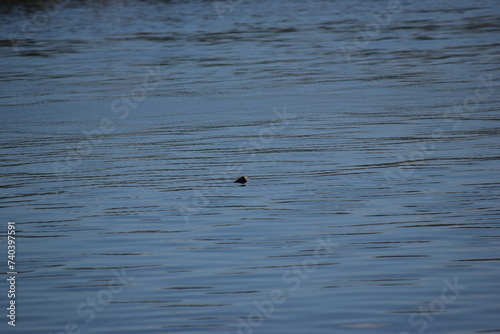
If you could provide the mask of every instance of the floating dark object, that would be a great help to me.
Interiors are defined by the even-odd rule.
[[[248,181],[249,177],[247,176],[243,176],[239,178],[235,181],[233,182],[236,183],[244,184]]]

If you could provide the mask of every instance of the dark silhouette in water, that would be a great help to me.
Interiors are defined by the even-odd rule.
[[[243,185],[248,181],[249,177],[247,176],[243,176],[234,181],[234,183],[239,183]]]

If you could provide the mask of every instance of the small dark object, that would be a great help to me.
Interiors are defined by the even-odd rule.
[[[233,182],[236,183],[244,184],[248,181],[249,177],[247,176],[243,176],[239,178],[235,181]]]

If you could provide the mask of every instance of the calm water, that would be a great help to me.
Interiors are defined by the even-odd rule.
[[[1,188],[1,333],[487,333],[500,332],[500,235],[499,58],[500,4],[496,1],[335,1],[219,1],[161,1],[72,1],[41,12],[38,7],[1,6],[0,27]],[[16,327],[7,325],[7,221],[16,221],[17,236]],[[251,177],[245,187],[232,182],[243,174]]]

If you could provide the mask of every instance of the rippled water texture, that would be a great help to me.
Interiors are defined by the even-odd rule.
[[[499,106],[500,4],[496,1],[225,1],[71,0],[65,4],[52,4],[45,14],[34,1],[20,7],[11,1],[0,6],[1,206],[1,333],[390,333],[500,333],[499,233]],[[16,328],[7,325],[7,221],[16,221],[17,240]],[[245,186],[232,182],[244,174],[250,177]]]

